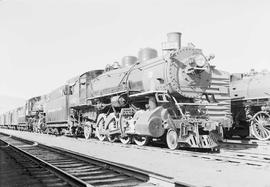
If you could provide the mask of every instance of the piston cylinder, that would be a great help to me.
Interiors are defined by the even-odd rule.
[[[135,122],[135,133],[139,135],[145,136],[156,137],[160,137],[164,134],[165,130],[163,126],[161,116],[161,112],[163,109],[163,107],[157,107],[157,108],[151,111],[139,111],[139,113],[136,113],[134,117]]]

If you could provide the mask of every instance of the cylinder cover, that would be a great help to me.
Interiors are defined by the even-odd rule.
[[[136,120],[135,127],[135,133],[141,135],[145,136],[158,137],[162,136],[164,134],[165,130],[163,126],[161,116],[161,112],[163,109],[163,107],[157,107],[157,108],[151,111],[139,111],[139,112],[135,114],[134,119]]]

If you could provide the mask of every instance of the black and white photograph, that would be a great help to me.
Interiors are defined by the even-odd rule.
[[[0,0],[0,187],[156,187],[270,187],[270,1],[264,0]]]

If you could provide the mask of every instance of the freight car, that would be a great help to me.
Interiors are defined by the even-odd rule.
[[[231,88],[232,108],[232,112],[234,120],[233,128],[229,131],[228,136],[238,135],[243,138],[249,136],[253,136],[260,140],[265,140],[270,139],[270,83],[270,72],[266,71],[260,72],[255,72],[253,69],[250,73],[232,74],[231,79]]]
[[[2,113],[0,118],[1,118],[0,122],[1,126],[4,126],[8,128],[19,130],[25,130],[37,132],[40,127],[44,127],[45,123],[41,121],[43,115],[45,115],[43,111],[44,102],[45,100],[45,96],[36,96],[38,97],[34,97],[27,100],[24,105],[17,108],[9,111],[3,114]]]
[[[6,113],[2,113],[1,115],[0,113],[0,124],[1,128],[7,128],[6,123]]]
[[[15,127],[15,129],[22,130],[30,130],[30,129],[27,123],[26,116],[26,104],[22,106],[17,108],[17,111],[18,123]]]

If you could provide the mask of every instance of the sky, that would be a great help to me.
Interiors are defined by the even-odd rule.
[[[270,54],[268,45],[270,41],[270,1],[254,0],[129,0],[0,0],[0,95],[18,97],[26,99],[35,96],[45,94],[62,85],[69,79],[84,72],[95,69],[103,69],[107,65],[120,60],[124,55],[137,55],[140,48],[149,47],[156,48],[161,55],[161,43],[166,41],[166,33],[177,31],[182,33],[182,46],[190,42],[202,49],[205,55],[214,54],[216,58],[210,62],[218,68],[232,73],[237,72],[247,72],[253,68],[257,70],[270,69]]]

